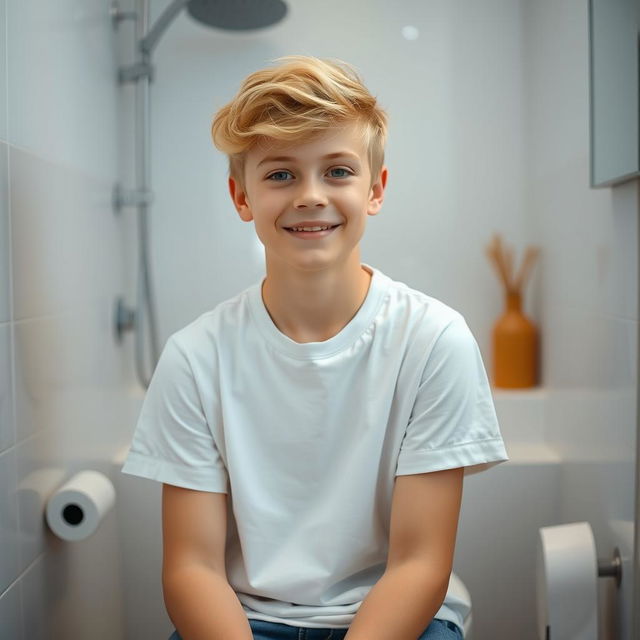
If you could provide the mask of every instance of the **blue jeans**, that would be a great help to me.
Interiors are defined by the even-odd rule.
[[[343,640],[348,630],[347,628],[304,628],[254,619],[250,619],[249,623],[255,640]],[[463,640],[463,634],[458,626],[448,621],[434,619],[417,640]],[[168,640],[183,640],[176,630]]]

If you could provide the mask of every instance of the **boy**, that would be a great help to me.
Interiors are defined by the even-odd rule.
[[[241,220],[253,222],[266,254],[266,278],[202,316],[169,338],[148,390],[124,471],[163,482],[163,588],[168,613],[177,630],[172,637],[187,640],[277,640],[281,639],[428,640],[460,638],[465,606],[447,595],[465,470],[477,471],[507,459],[478,346],[460,313],[360,262],[359,246],[367,216],[380,212],[388,173],[383,163],[387,117],[348,64],[303,56],[279,58],[280,65],[250,74],[233,101],[217,112],[212,129],[215,145],[229,156],[229,191]]]

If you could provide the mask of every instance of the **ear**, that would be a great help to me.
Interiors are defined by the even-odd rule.
[[[237,181],[233,178],[229,176],[228,183],[230,195],[236,209],[241,219],[246,222],[253,220],[253,216],[251,212],[246,192],[242,190]]]
[[[370,192],[367,213],[372,216],[377,214],[381,209],[384,198],[384,191],[386,187],[388,172],[387,167],[383,165],[377,180],[372,186]]]

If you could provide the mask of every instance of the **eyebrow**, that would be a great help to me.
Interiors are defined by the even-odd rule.
[[[257,168],[266,163],[278,161],[279,162],[295,162],[297,158],[289,156],[267,156],[258,163]],[[331,153],[326,155],[321,158],[322,160],[335,158],[342,157],[347,157],[352,159],[359,160],[359,157],[355,154],[349,151],[341,151],[339,152]]]

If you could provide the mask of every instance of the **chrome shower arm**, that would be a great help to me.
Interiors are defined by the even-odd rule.
[[[155,47],[158,41],[176,16],[190,0],[173,0],[173,2],[166,8],[146,35],[140,40],[139,45],[140,51],[146,55],[150,55]]]

